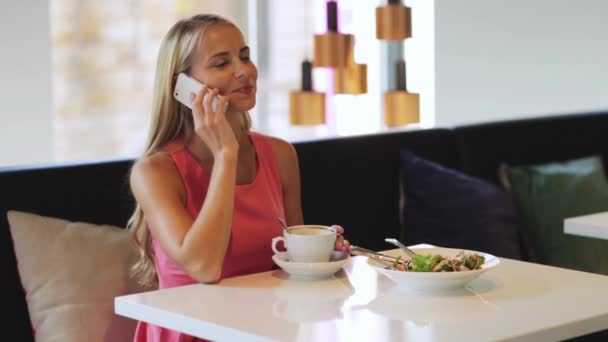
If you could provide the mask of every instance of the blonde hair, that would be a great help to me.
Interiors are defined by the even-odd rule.
[[[189,73],[191,69],[195,53],[207,28],[214,24],[222,24],[235,25],[231,22],[216,15],[196,15],[178,22],[168,31],[161,43],[158,56],[154,86],[152,116],[149,133],[142,158],[161,151],[167,143],[178,138],[187,141],[191,139],[194,125],[190,109],[175,100],[172,94],[177,75],[182,72]],[[151,287],[157,285],[157,274],[155,269],[151,235],[144,218],[144,213],[140,205],[136,204],[134,212],[128,222],[127,227],[138,252],[136,261],[132,268],[132,273],[142,285]],[[249,130],[251,126],[251,120],[248,112],[242,112],[242,124],[245,130]]]

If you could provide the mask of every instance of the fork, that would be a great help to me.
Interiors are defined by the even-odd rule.
[[[397,239],[391,238],[386,238],[385,241],[398,247],[412,257],[416,256],[416,253],[414,252],[399,241]]]

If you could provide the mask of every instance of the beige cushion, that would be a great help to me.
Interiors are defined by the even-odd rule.
[[[135,327],[136,321],[114,314],[114,297],[142,291],[134,280],[129,279],[128,270],[134,259],[134,253],[127,231],[117,227],[75,222],[16,211],[8,211],[8,217],[21,279],[24,288],[31,321],[36,333],[36,341],[132,341]]]

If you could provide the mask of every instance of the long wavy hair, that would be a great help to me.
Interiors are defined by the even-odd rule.
[[[162,41],[159,50],[154,84],[152,116],[149,132],[142,157],[143,158],[162,151],[163,146],[178,138],[188,142],[193,137],[194,125],[190,109],[174,99],[172,95],[177,75],[182,72],[190,74],[194,56],[206,30],[212,24],[235,24],[219,16],[200,14],[177,22],[168,32]],[[157,286],[157,275],[155,267],[151,236],[145,220],[145,213],[137,202],[136,207],[127,225],[129,232],[138,252],[136,261],[131,270],[132,275],[137,278],[140,284],[147,287]],[[249,130],[251,126],[251,119],[247,111],[242,113],[242,124],[245,130]]]

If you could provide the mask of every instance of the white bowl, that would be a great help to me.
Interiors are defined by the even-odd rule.
[[[462,289],[465,285],[489,270],[496,267],[500,264],[500,260],[496,257],[486,253],[468,250],[436,247],[430,248],[410,248],[418,254],[439,254],[446,257],[454,257],[460,252],[475,253],[485,257],[485,261],[481,268],[477,270],[454,272],[420,272],[391,270],[386,268],[386,265],[372,259],[368,259],[369,265],[377,271],[391,279],[401,287],[417,291],[438,291],[458,289]],[[411,259],[406,253],[400,250],[393,250],[382,253],[391,256],[396,257],[401,256],[404,260]]]

